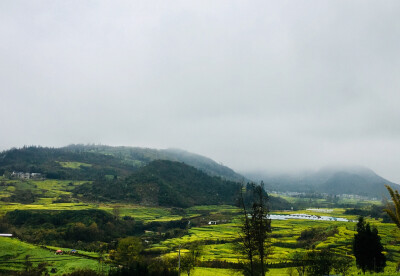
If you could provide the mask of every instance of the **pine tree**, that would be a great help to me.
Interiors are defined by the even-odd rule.
[[[243,212],[243,219],[239,234],[240,238],[239,251],[244,254],[248,262],[244,267],[244,274],[252,276],[256,275],[260,275],[264,276],[267,270],[265,263],[268,253],[268,232],[271,232],[271,225],[270,221],[267,217],[269,211],[267,205],[268,201],[268,197],[264,190],[263,183],[261,185],[257,186],[253,184],[247,184],[246,197],[243,193],[244,188],[242,185],[239,201],[240,206]],[[245,202],[245,199],[251,199],[251,203]],[[250,204],[251,207],[247,208]]]
[[[386,264],[386,258],[382,252],[384,249],[380,241],[380,237],[376,228],[371,229],[369,223],[366,223],[363,217],[360,217],[357,226],[357,234],[355,234],[353,244],[353,251],[356,258],[356,263],[358,268],[362,269],[364,275],[366,271],[382,272]]]

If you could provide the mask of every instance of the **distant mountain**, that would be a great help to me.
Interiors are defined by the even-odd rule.
[[[143,166],[154,160],[166,160],[180,162],[190,165],[212,176],[218,176],[227,180],[238,181],[247,180],[242,176],[231,169],[223,165],[219,164],[213,160],[207,157],[192,153],[179,149],[155,149],[135,147],[127,147],[123,146],[115,147],[103,145],[69,145],[69,146],[62,148],[74,152],[84,152],[99,153],[111,155],[122,160],[126,164],[127,164],[139,167]]]
[[[249,173],[245,176],[255,181],[264,180],[268,190],[272,190],[286,192],[286,191],[299,192],[338,194],[351,194],[363,196],[380,198],[389,196],[384,185],[386,184],[391,186],[399,191],[400,187],[398,184],[391,182],[376,174],[375,172],[368,168],[358,166],[346,167],[332,167],[325,167],[315,172],[307,172],[299,174],[282,174],[278,175],[259,173]]]

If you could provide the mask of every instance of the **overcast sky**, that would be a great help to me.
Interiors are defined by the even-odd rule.
[[[316,169],[329,164],[346,164],[367,166],[391,181],[400,182],[400,1],[318,1],[164,1],[14,1],[0,1],[0,150],[27,145],[62,146],[74,143],[93,143],[160,148],[176,147],[207,156],[238,171],[263,170],[271,172]]]

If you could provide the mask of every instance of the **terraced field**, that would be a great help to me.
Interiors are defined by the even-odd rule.
[[[18,270],[23,270],[26,266],[26,256],[29,256],[28,261],[32,263],[34,267],[43,262],[47,263],[47,267],[50,274],[56,274],[58,275],[71,272],[77,269],[89,268],[97,271],[103,269],[103,271],[107,270],[108,266],[101,267],[98,261],[94,259],[79,256],[65,255],[54,255],[55,250],[52,248],[47,249],[34,245],[23,242],[15,238],[0,237],[0,272],[5,269]],[[80,252],[83,254],[92,254],[89,252]]]
[[[338,233],[315,245],[315,250],[328,249],[337,254],[346,255],[352,255],[352,240],[355,233],[355,222],[313,221],[311,220],[272,220],[272,231],[270,241],[271,246],[270,248],[271,252],[268,258],[268,262],[274,264],[291,260],[293,253],[298,252],[304,252],[307,250],[300,247],[296,240],[304,230],[316,227],[328,228],[334,226],[338,228]],[[235,241],[238,237],[238,217],[231,222],[218,225],[210,225],[199,227],[194,227],[190,229],[188,234],[182,237],[173,239],[169,239],[158,244],[153,244],[150,250],[158,250],[164,252],[164,255],[171,257],[176,256],[179,245],[183,247],[191,243],[201,241],[205,243],[202,261],[210,261],[214,260],[225,261],[235,263],[242,259],[235,250]],[[390,274],[395,272],[396,263],[400,258],[400,245],[396,243],[398,242],[399,231],[394,224],[386,223],[382,223],[376,220],[368,220],[372,226],[377,227],[386,251],[385,252],[388,260],[385,272]],[[343,215],[344,209],[334,209],[330,215],[348,218],[346,219],[355,220],[356,216]],[[271,269],[271,275],[286,275],[286,268],[279,269]],[[325,215],[327,213],[303,210],[297,213],[305,213],[313,215]],[[356,268],[354,263],[351,273],[357,274],[359,272]],[[279,212],[286,214],[292,212]],[[218,270],[219,274],[224,270]]]
[[[9,197],[15,190],[34,190],[36,197],[34,203],[26,204],[12,202],[0,201],[0,217],[9,211],[17,210],[70,210],[101,209],[122,218],[128,216],[145,224],[156,221],[161,222],[176,221],[184,218],[194,223],[188,225],[187,233],[182,236],[168,239],[162,238],[164,233],[156,233],[160,238],[155,243],[149,243],[146,250],[152,252],[160,253],[164,256],[176,258],[180,245],[184,254],[190,244],[201,241],[204,245],[204,253],[200,261],[207,262],[216,260],[238,263],[243,258],[235,251],[240,221],[240,210],[233,206],[197,206],[185,209],[177,208],[152,207],[123,203],[114,203],[100,204],[81,202],[75,198],[72,202],[64,203],[54,202],[62,195],[70,196],[73,188],[85,182],[81,181],[55,180],[7,180],[0,177],[0,197]],[[352,242],[355,232],[355,222],[314,221],[308,220],[273,220],[270,238],[270,254],[268,258],[269,263],[276,264],[291,260],[293,253],[307,251],[296,242],[302,231],[315,227],[329,228],[333,226],[337,226],[338,233],[315,245],[315,249],[327,248],[338,254],[345,255],[351,255]],[[24,269],[25,256],[30,254],[30,260],[36,265],[43,260],[49,263],[49,271],[54,268],[53,273],[58,275],[69,272],[74,268],[84,267],[99,270],[99,262],[95,259],[98,253],[88,252],[82,252],[82,256],[54,256],[55,247],[44,248],[23,242],[13,238],[0,238],[0,269],[10,268],[18,270]],[[368,219],[372,226],[377,227],[383,242],[388,263],[385,273],[389,274],[394,272],[396,262],[400,259],[399,231],[394,224],[384,223],[378,220]],[[300,213],[323,216],[343,217],[352,220],[356,220],[357,216],[344,215],[345,209],[341,208],[333,208],[328,214],[323,210],[280,211],[275,214],[286,214]],[[239,272],[229,269],[224,269],[197,267],[192,275],[233,275]],[[287,268],[271,268],[270,275],[287,275]],[[84,164],[63,164],[78,169]],[[217,221],[217,225],[208,225],[209,220]],[[358,274],[357,270],[354,264],[351,274]]]

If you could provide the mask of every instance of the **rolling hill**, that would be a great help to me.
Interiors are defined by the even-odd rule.
[[[83,153],[81,152],[104,154],[113,156],[119,159],[124,163],[136,167],[140,167],[145,165],[154,160],[166,160],[180,162],[190,165],[212,176],[216,176],[233,181],[241,181],[246,180],[245,177],[237,173],[228,167],[222,165],[207,157],[179,149],[157,149],[134,147],[127,147],[123,146],[115,147],[103,145],[70,145],[61,149],[77,153]]]
[[[0,175],[4,175],[6,179],[13,179],[13,172],[34,173],[40,173],[44,178],[65,181],[87,181],[74,189],[74,195],[84,201],[121,202],[137,203],[142,205],[157,206],[184,207],[196,205],[202,205],[235,204],[240,188],[240,183],[228,179],[242,177],[232,170],[215,162],[208,158],[176,149],[164,150],[100,146],[77,146],[60,148],[26,147],[19,149],[13,149],[0,153]],[[13,202],[18,198],[19,202],[32,202],[45,191],[34,190],[35,185],[20,185],[23,189],[18,188],[10,191],[4,183],[7,194],[2,200]],[[289,208],[289,203],[280,198],[270,197],[271,208],[280,209]],[[196,168],[191,164],[196,164],[200,169]]]
[[[154,149],[134,147],[115,147],[100,145],[68,145],[70,146],[59,148],[35,147],[25,147],[18,149],[12,149],[0,153],[0,174],[7,172],[19,171],[26,172],[35,172],[45,174],[48,178],[59,179],[70,179],[91,180],[99,174],[111,175],[126,176],[140,168],[155,160],[166,160],[180,162],[190,165],[202,171],[211,176],[217,176],[227,180],[236,181],[241,181],[246,179],[231,169],[216,162],[209,158],[182,150],[176,149]],[[75,163],[75,167],[70,164]]]

